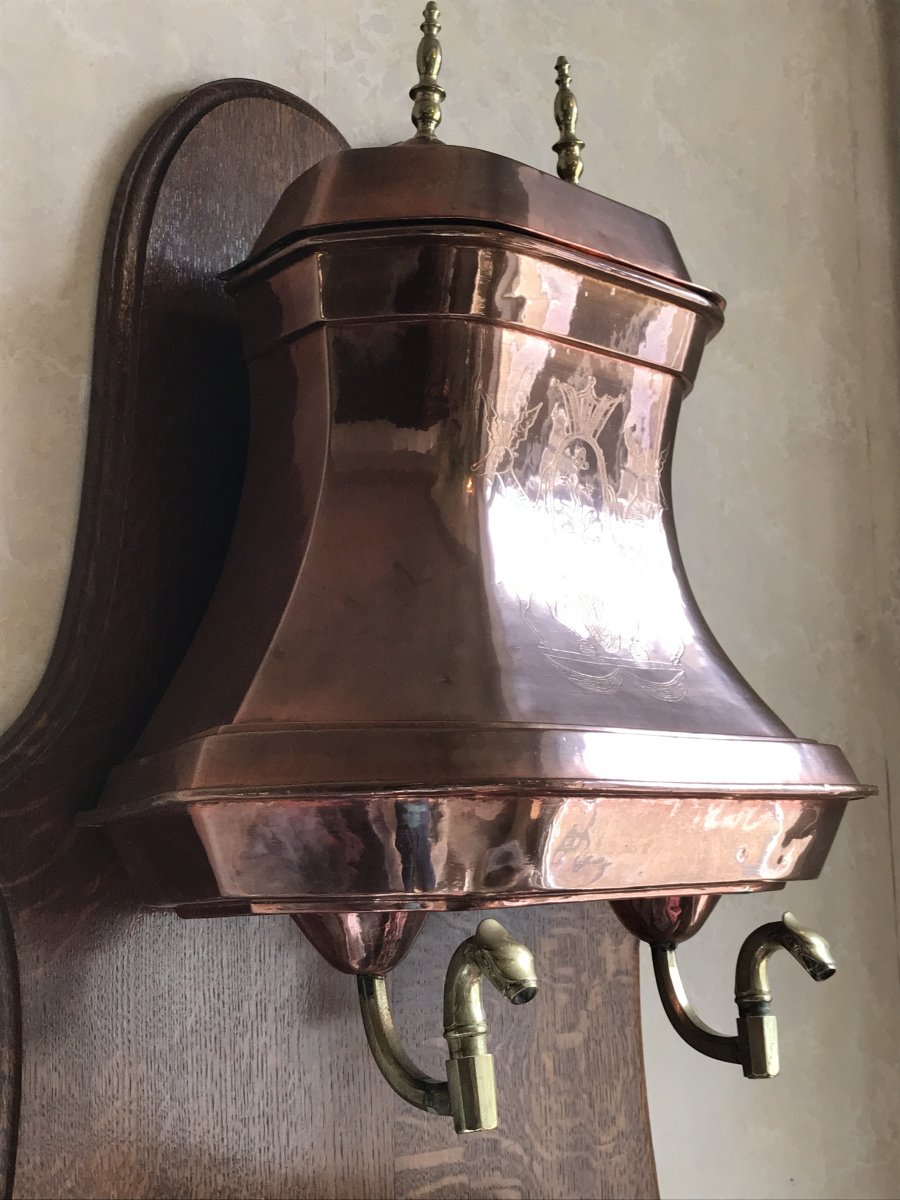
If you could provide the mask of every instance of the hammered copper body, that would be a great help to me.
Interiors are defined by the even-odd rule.
[[[690,283],[668,230],[656,220],[499,156],[433,142],[338,153],[289,187],[249,262],[232,273],[251,377],[253,421],[245,492],[224,577],[194,644],[135,754],[112,775],[100,812],[148,902],[193,914],[243,910],[338,915],[308,925],[318,945],[331,938],[330,960],[385,963],[384,931],[401,954],[403,920],[355,922],[340,916],[604,897],[698,895],[772,887],[818,874],[848,799],[865,793],[838,748],[796,739],[741,678],[708,630],[686,582],[672,520],[669,477],[676,420],[706,342],[722,324],[721,298]]]

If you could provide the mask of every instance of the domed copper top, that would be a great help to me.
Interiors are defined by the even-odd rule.
[[[444,145],[437,140],[416,139],[386,147],[343,150],[322,160],[287,187],[256,243],[249,259],[229,274],[235,276],[273,251],[313,232],[351,226],[466,224],[475,223],[531,234],[684,284],[690,278],[668,227],[658,219],[509,158],[470,147]],[[695,289],[722,306],[721,298],[703,289]]]

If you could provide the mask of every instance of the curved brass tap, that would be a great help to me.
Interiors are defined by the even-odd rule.
[[[828,942],[822,935],[802,927],[792,913],[786,911],[781,920],[760,926],[747,937],[742,945],[737,962],[735,981],[736,1003],[770,1002],[772,997],[768,979],[768,961],[779,948],[786,949],[815,981],[824,981],[834,975],[837,969]]]
[[[827,941],[819,934],[801,927],[789,911],[778,921],[760,926],[745,939],[738,956],[735,974],[735,1001],[738,1007],[737,1036],[720,1034],[700,1020],[687,997],[677,963],[675,942],[651,947],[655,977],[662,1004],[670,1022],[683,1040],[704,1055],[723,1061],[740,1064],[746,1078],[771,1078],[779,1073],[777,1021],[770,1009],[772,997],[768,979],[768,959],[779,949],[786,949],[815,981],[824,981],[835,973],[836,967]]]
[[[524,1004],[534,998],[538,989],[533,956],[527,948],[514,940],[500,923],[489,918],[480,923],[474,936],[461,943],[451,958],[445,979],[443,1008],[444,1034],[449,1050],[446,1081],[436,1079],[419,1070],[405,1052],[391,1013],[384,975],[359,975],[358,980],[360,1007],[368,1043],[379,1069],[395,1092],[413,1106],[438,1115],[452,1115],[457,1134],[497,1128],[497,1114],[493,1059],[487,1049],[488,1026],[481,993],[482,978],[486,978],[513,1004]]]

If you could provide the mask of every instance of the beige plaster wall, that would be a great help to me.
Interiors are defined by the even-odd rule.
[[[842,969],[826,987],[814,987],[788,961],[773,970],[783,1040],[783,1075],[771,1083],[747,1083],[731,1068],[702,1060],[680,1044],[664,1023],[645,972],[647,1072],[663,1197],[895,1197],[898,1193],[900,990],[887,780],[890,759],[899,780],[900,413],[896,283],[897,160],[889,151],[888,70],[899,5],[858,0],[572,0],[556,7],[530,0],[448,0],[444,13],[445,139],[484,147],[551,169],[553,61],[559,50],[571,55],[587,145],[584,185],[666,218],[695,276],[730,299],[725,331],[712,346],[680,428],[675,466],[678,521],[690,576],[711,625],[746,676],[798,733],[841,742],[862,777],[881,786],[882,796],[851,811],[821,881],[767,897],[726,901],[684,957],[684,970],[706,1020],[729,1026],[732,960],[744,933],[788,904],[831,938]],[[4,0],[2,11],[4,77],[0,406],[0,724],[11,721],[30,696],[49,651],[65,585],[77,505],[97,268],[105,218],[116,180],[135,139],[169,101],[201,81],[232,75],[256,76],[299,92],[333,119],[354,145],[404,138],[418,13],[416,0]]]

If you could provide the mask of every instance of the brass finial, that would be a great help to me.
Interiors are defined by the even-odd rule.
[[[566,57],[561,55],[556,61],[556,80],[558,89],[554,103],[554,116],[561,136],[552,148],[558,155],[557,172],[560,178],[577,184],[584,169],[580,154],[585,144],[575,135],[575,127],[577,120],[577,101],[571,89],[570,65]]]
[[[417,130],[417,138],[434,139],[436,129],[442,119],[441,104],[446,94],[436,80],[441,67],[442,55],[440,43],[436,35],[440,30],[438,5],[433,0],[429,0],[423,12],[424,20],[420,27],[423,34],[417,53],[417,69],[419,73],[419,81],[410,91],[409,95],[414,101],[411,119]]]

